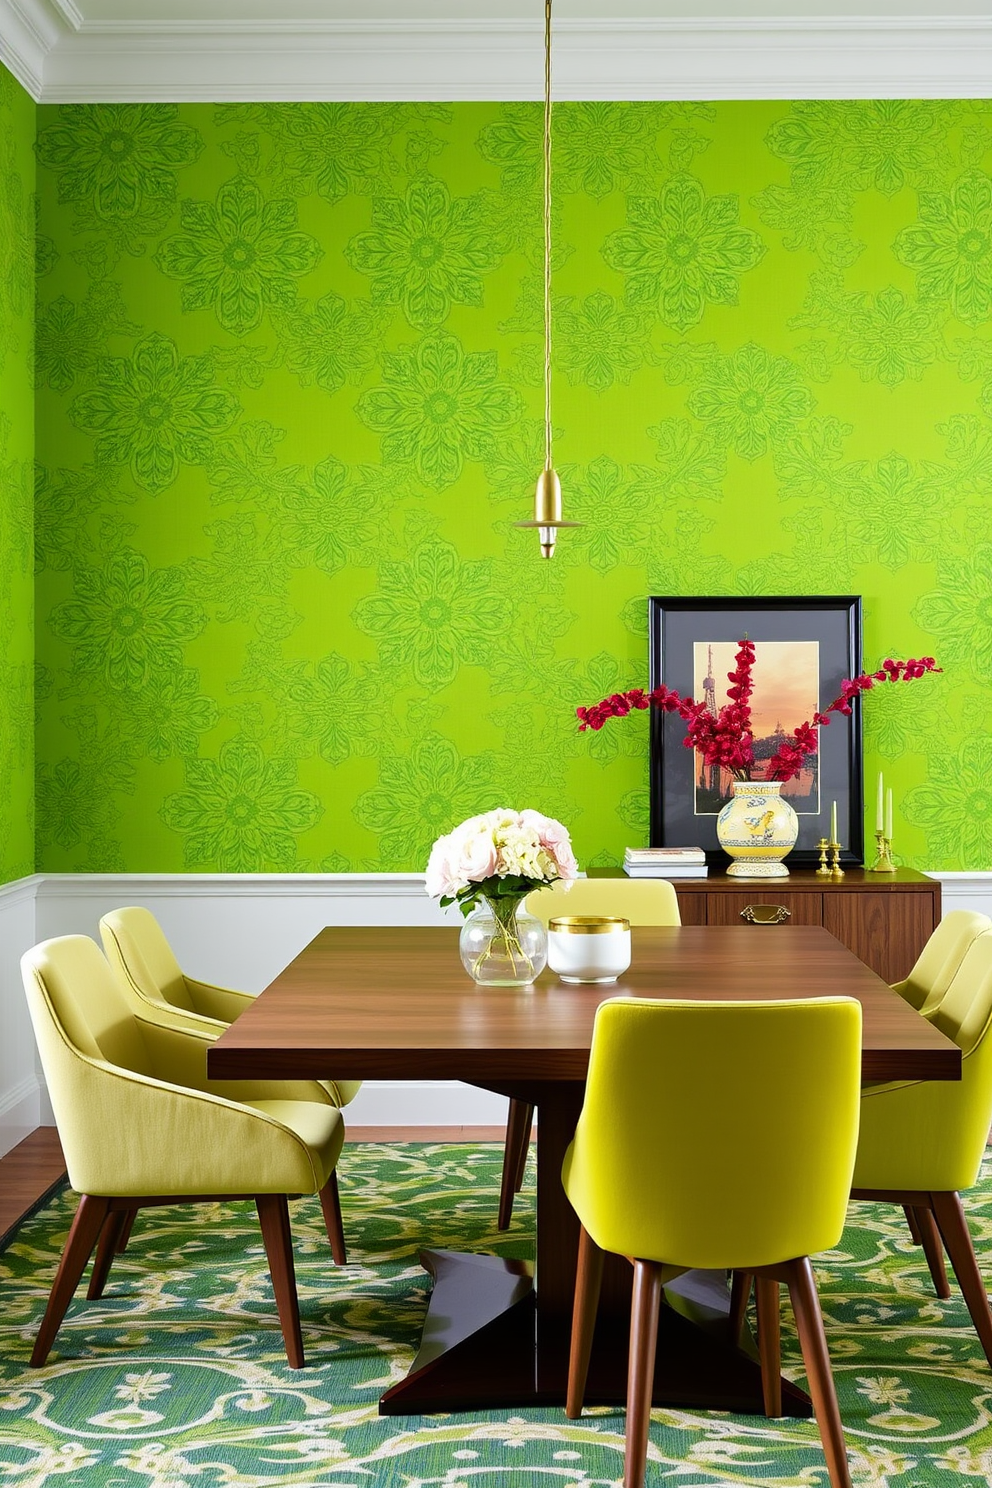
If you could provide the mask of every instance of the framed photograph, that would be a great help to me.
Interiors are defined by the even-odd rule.
[[[861,671],[861,602],[858,596],[775,598],[649,598],[650,688],[662,683],[718,712],[725,702],[737,644],[745,635],[756,644],[751,705],[756,762],[771,757],[784,737],[837,697],[843,682]],[[650,722],[650,846],[702,846],[712,867],[722,867],[729,861],[716,842],[716,815],[731,796],[732,778],[725,770],[706,766],[696,752],[684,746],[685,725],[678,715],[652,708]],[[799,837],[786,862],[795,866],[816,866],[819,860],[815,843],[830,834],[831,807],[836,802],[842,865],[863,863],[863,803],[860,705],[856,699],[850,717],[832,713],[830,725],[818,728],[819,748],[799,777],[785,784],[782,793],[799,815]]]

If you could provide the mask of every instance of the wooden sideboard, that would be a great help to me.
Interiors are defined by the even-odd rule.
[[[784,879],[748,881],[713,872],[705,879],[673,879],[684,925],[729,925],[745,923],[740,914],[750,905],[781,906],[790,913],[786,924],[823,926],[889,984],[906,976],[941,916],[941,883],[914,870],[900,869],[893,874],[874,874],[861,869],[848,869],[840,880],[819,876],[812,870],[794,870]],[[755,935],[774,934],[776,925],[754,925]],[[598,870],[604,876],[623,876],[622,869]]]

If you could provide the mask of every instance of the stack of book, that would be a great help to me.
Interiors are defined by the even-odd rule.
[[[631,877],[702,878],[708,874],[704,851],[697,847],[664,847],[660,848],[626,848],[624,860],[624,872]]]

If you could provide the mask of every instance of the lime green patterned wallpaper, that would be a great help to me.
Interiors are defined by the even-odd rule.
[[[33,220],[35,105],[9,73],[0,65],[0,883],[34,872],[33,702],[34,616],[32,561],[32,530],[34,435],[32,372],[33,356]]]
[[[643,717],[590,736],[575,732],[574,705],[646,680],[646,595],[862,593],[867,659],[934,652],[947,670],[931,683],[876,692],[866,706],[866,770],[884,767],[896,794],[896,845],[906,863],[940,869],[992,867],[992,549],[988,519],[992,480],[992,105],[970,102],[814,102],[810,103],[562,104],[555,110],[555,448],[569,515],[583,521],[549,565],[512,522],[529,514],[542,445],[539,108],[525,104],[82,105],[39,110],[40,277],[38,319],[39,866],[46,870],[272,870],[419,869],[435,836],[471,812],[504,803],[548,810],[571,825],[582,861],[609,861],[646,834],[646,736]]]

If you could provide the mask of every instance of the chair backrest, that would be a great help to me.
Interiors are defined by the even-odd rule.
[[[104,1109],[104,1102],[113,1092],[94,1069],[91,1061],[153,1076],[151,1056],[140,1028],[110,968],[93,939],[76,935],[45,941],[24,954],[21,960],[22,976],[41,1061],[72,1185],[86,1190],[95,1152],[101,1143],[108,1151],[115,1146],[119,1133],[112,1104]]]
[[[99,927],[107,958],[124,985],[124,989],[153,1004],[190,1011],[194,1010],[185,977],[157,920],[149,910],[139,907],[126,907],[108,913],[100,920]]]
[[[526,909],[547,925],[551,917],[557,915],[601,915],[627,918],[634,926],[678,926],[681,922],[676,891],[670,881],[661,879],[597,878],[574,879],[569,886],[559,883],[531,892],[526,901]]]
[[[928,1019],[963,1050],[960,1081],[917,1081],[865,1089],[863,1127],[855,1182],[860,1187],[892,1189],[967,1190],[977,1181],[992,1121],[992,930],[974,939],[939,1006]]]
[[[992,928],[992,919],[978,912],[966,910],[954,910],[945,915],[930,936],[919,957],[906,978],[895,985],[901,996],[913,1006],[926,1014],[931,1013],[945,994],[968,948],[975,939]]]
[[[747,1269],[831,1248],[842,1234],[858,1135],[861,1056],[861,1006],[853,998],[837,998],[739,1003],[616,998],[601,1004],[596,1015],[584,1104],[563,1173],[567,1193],[592,1238],[608,1251],[690,1267]]]
[[[986,1032],[992,1012],[992,928],[972,940],[961,959],[957,969],[938,1005],[927,1015],[930,1022],[959,1046],[966,1057],[972,1054]]]
[[[73,935],[45,941],[26,953],[21,962],[32,1017],[40,1013],[47,1025],[54,1025],[67,1043],[84,1055],[145,1075],[152,1075],[150,1057],[139,1024],[108,963],[93,940],[85,936]]]

